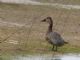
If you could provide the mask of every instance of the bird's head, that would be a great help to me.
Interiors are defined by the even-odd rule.
[[[42,22],[46,22],[50,23],[53,22],[51,17],[48,17],[40,21]]]

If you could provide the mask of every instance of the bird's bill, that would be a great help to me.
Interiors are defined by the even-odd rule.
[[[41,19],[41,22],[45,22],[46,20],[47,19],[43,19],[42,21]]]

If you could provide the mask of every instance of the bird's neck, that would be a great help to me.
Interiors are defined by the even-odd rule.
[[[53,23],[52,21],[49,25],[47,33],[52,32]]]

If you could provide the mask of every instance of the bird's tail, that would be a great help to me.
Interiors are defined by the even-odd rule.
[[[65,44],[67,44],[69,43],[64,41]]]

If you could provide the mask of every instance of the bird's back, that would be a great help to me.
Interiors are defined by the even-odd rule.
[[[59,33],[55,32],[51,32],[47,34],[47,37],[51,44],[52,44],[60,46],[64,45],[64,41],[62,37],[61,37]]]

